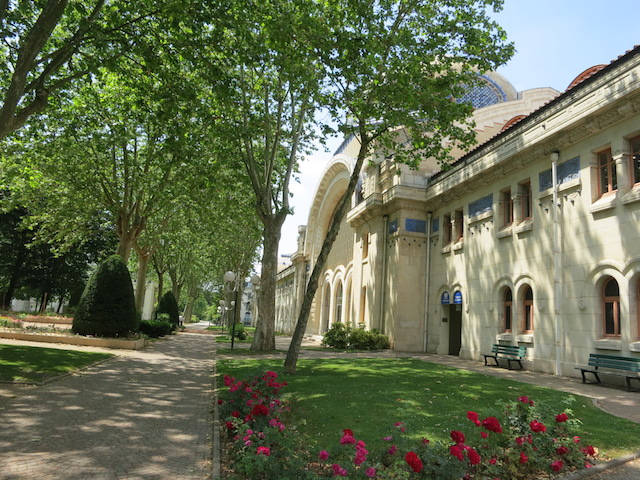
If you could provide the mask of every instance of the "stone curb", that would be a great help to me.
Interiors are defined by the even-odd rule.
[[[617,467],[640,457],[640,451],[613,459],[607,462],[595,465],[591,468],[585,469],[557,478],[557,480],[576,480],[588,477],[608,470]]]

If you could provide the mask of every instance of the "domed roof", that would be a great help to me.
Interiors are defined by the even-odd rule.
[[[511,83],[503,76],[496,72],[486,72],[488,73],[478,75],[481,82],[468,90],[466,94],[459,99],[460,102],[469,102],[476,109],[499,103],[515,100],[518,98],[518,93]]]
[[[601,65],[596,65],[589,68],[585,70],[574,79],[567,88],[566,90],[569,90],[596,73],[606,66],[605,64],[599,64]]]

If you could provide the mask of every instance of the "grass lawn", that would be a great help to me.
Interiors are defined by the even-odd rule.
[[[605,413],[593,406],[590,399],[527,384],[493,377],[412,359],[394,359],[299,360],[296,376],[279,376],[290,384],[281,391],[282,396],[292,400],[294,412],[307,424],[302,430],[308,432],[310,447],[319,450],[337,442],[344,428],[349,428],[374,448],[383,444],[383,437],[392,434],[395,422],[403,422],[407,428],[407,433],[417,440],[426,437],[432,440],[449,441],[449,431],[457,429],[469,429],[470,423],[466,417],[466,412],[473,409],[482,417],[499,414],[498,401],[514,401],[520,396],[528,396],[537,403],[549,406],[556,413],[560,413],[567,408],[564,402],[572,396],[576,400],[569,407],[577,418],[583,422],[579,434],[583,443],[597,446],[604,455],[614,457],[640,449],[640,425]],[[272,360],[240,358],[218,362],[218,374],[234,376],[238,379],[250,378],[259,371],[269,369],[282,372],[283,359]]]
[[[73,371],[106,358],[112,357],[112,354],[102,353],[65,350],[48,348],[8,345],[0,345],[0,381],[42,381],[52,377]]]

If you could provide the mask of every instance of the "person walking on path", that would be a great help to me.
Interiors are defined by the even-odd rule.
[[[41,480],[126,480],[141,479],[202,480],[211,476],[212,375],[215,340],[210,335],[180,334],[153,343],[147,349],[116,357],[86,370],[40,387],[25,390],[22,394],[0,403],[0,478],[6,480],[36,479]]]

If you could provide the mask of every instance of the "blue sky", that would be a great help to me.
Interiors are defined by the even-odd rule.
[[[607,64],[640,43],[638,20],[640,16],[640,0],[505,0],[503,11],[493,16],[507,32],[509,39],[515,43],[516,53],[507,65],[498,69],[514,86],[519,91],[541,87],[551,87],[563,92],[575,77],[588,68],[598,64]],[[283,228],[279,254],[293,253],[296,248],[297,226],[306,224],[311,200],[322,172],[341,140],[335,139],[328,143],[330,153],[319,151],[301,163],[301,183],[292,186],[294,215],[288,217]]]

